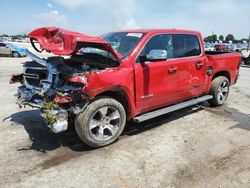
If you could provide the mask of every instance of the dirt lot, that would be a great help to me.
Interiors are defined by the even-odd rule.
[[[58,135],[52,134],[44,124],[36,109],[19,109],[15,104],[14,94],[18,85],[8,85],[8,75],[22,71],[21,63],[28,58],[17,59],[0,57],[0,121],[1,128],[0,135],[0,187],[173,187],[213,187],[236,187],[250,188],[250,68],[241,67],[241,78],[238,84],[232,87],[228,101],[225,106],[217,108],[205,107],[200,105],[185,109],[139,124],[129,123],[119,141],[110,146],[96,150],[92,150],[82,143],[72,130]]]

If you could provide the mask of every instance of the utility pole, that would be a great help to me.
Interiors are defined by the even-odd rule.
[[[249,36],[248,40],[247,53],[249,51],[250,43],[250,33]]]

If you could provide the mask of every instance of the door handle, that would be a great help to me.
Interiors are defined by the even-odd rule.
[[[201,69],[204,65],[204,61],[206,60],[206,57],[202,57],[201,59],[196,62],[196,67],[197,69]]]
[[[177,67],[170,67],[169,69],[168,67],[168,72],[171,73],[175,73],[177,71]]]
[[[196,68],[199,69],[201,69],[204,65],[205,64],[201,62],[197,62],[196,64]]]

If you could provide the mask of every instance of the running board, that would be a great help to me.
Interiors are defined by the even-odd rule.
[[[187,101],[174,105],[164,108],[147,113],[136,117],[132,120],[135,122],[141,122],[157,117],[174,111],[191,106],[195,105],[202,102],[213,98],[213,96],[211,95],[208,95],[198,98]]]

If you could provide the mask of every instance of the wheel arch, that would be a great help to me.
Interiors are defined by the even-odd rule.
[[[117,90],[113,90],[105,91],[97,95],[95,98],[99,96],[105,96],[110,97],[116,100],[121,103],[125,110],[126,114],[127,120],[130,120],[132,118],[132,114],[130,101],[128,96],[127,96],[126,92],[121,89],[115,89]]]
[[[231,83],[231,76],[229,71],[225,70],[221,70],[217,72],[213,75],[212,79],[213,81],[216,77],[221,76],[223,76],[228,77],[226,78],[230,81],[228,82]]]

